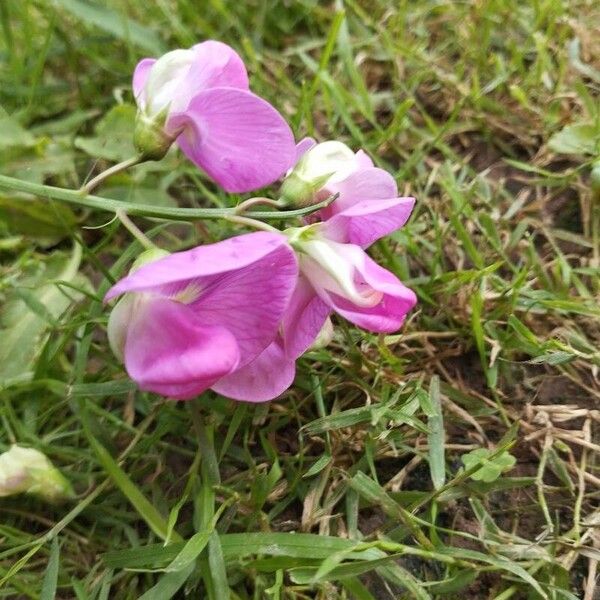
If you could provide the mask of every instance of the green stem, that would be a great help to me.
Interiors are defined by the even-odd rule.
[[[238,205],[235,208],[237,214],[241,214],[246,212],[250,208],[257,205],[267,205],[279,208],[284,207],[280,201],[264,197],[254,197],[246,200],[242,202]]]
[[[122,225],[148,250],[155,249],[156,246],[131,220],[121,209],[117,209],[116,214],[117,218],[121,221]]]
[[[140,216],[175,221],[195,221],[201,219],[215,219],[236,215],[236,208],[195,208],[165,207],[127,202],[91,195],[82,195],[80,191],[67,189],[25,181],[0,174],[0,189],[10,190],[32,194],[42,198],[51,199],[91,209],[114,213],[119,209],[128,215]],[[281,220],[307,215],[328,205],[329,199],[323,202],[306,208],[288,211],[261,211],[245,213],[249,218]]]
[[[102,172],[85,184],[80,189],[80,193],[84,195],[89,195],[92,190],[103,181],[113,175],[142,162],[143,158],[140,156],[134,156],[111,167]]]
[[[231,215],[223,218],[227,221],[247,226],[255,229],[272,232],[281,232],[277,228],[252,218],[245,217],[236,215]]]

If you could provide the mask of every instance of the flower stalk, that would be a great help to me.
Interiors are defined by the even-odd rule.
[[[200,208],[162,207],[153,205],[127,202],[93,195],[82,195],[79,190],[73,190],[26,181],[0,174],[0,189],[32,194],[41,198],[56,200],[81,207],[115,214],[119,209],[129,216],[138,216],[161,219],[170,221],[191,222],[203,219],[217,219],[238,214],[238,208]],[[329,200],[306,208],[286,211],[258,211],[245,213],[246,217],[263,220],[284,220],[289,218],[305,216],[323,208],[329,204]]]
[[[143,156],[135,156],[114,165],[100,173],[80,188],[80,194],[85,196],[90,194],[92,190],[96,188],[101,183],[112,176],[144,161]]]
[[[153,250],[157,248],[155,244],[139,229],[127,215],[123,210],[117,208],[116,216],[122,224],[133,236],[136,239],[142,244],[142,246],[148,250]]]

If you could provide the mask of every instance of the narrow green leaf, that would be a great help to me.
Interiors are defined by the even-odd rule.
[[[307,471],[303,476],[303,478],[308,478],[314,476],[320,472],[331,462],[332,458],[328,453],[324,453]]]
[[[254,555],[283,556],[312,559],[325,559],[333,553],[355,547],[357,541],[329,536],[322,536],[314,534],[290,533],[236,533],[220,535],[222,551],[225,561],[231,560],[235,561],[241,558]],[[103,554],[103,560],[110,568],[134,568],[156,567],[167,564],[175,558],[185,545],[180,542],[165,547],[161,544],[155,544],[123,550],[111,551]],[[374,548],[352,555],[357,558],[376,558],[380,555]]]
[[[350,577],[342,580],[341,582],[342,586],[346,589],[355,600],[376,600],[374,597],[362,582],[356,577]]]
[[[44,576],[40,596],[40,600],[55,600],[57,587],[58,578],[60,551],[58,541],[58,537],[54,537],[52,541],[51,549],[47,567]]]
[[[140,596],[139,600],[168,600],[174,596],[186,582],[194,569],[194,564],[190,563],[185,569],[179,571],[167,573],[161,576],[157,584]]]
[[[166,539],[168,531],[167,522],[157,510],[149,501],[121,468],[106,449],[102,446],[90,432],[86,431],[88,439],[104,469],[121,491],[128,499],[141,517],[143,518],[154,533],[163,539]],[[181,538],[176,532],[172,532],[171,538],[179,541]]]
[[[185,568],[197,558],[206,546],[211,536],[212,531],[199,531],[192,536],[185,544],[179,553],[167,567],[166,566],[165,572],[171,572],[180,571]]]
[[[445,465],[445,436],[440,391],[439,377],[435,375],[431,378],[429,396],[432,413],[428,418],[428,428],[429,462],[432,481],[435,489],[438,490],[444,485],[446,480]]]
[[[215,598],[219,600],[227,600],[230,596],[230,592],[222,547],[219,536],[216,531],[212,531],[208,543],[209,544],[208,553],[208,561],[213,588],[215,594]]]

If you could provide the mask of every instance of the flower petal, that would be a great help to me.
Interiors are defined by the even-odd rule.
[[[368,200],[396,198],[398,192],[395,180],[388,172],[378,168],[369,168],[354,172],[341,181],[326,185],[331,194],[339,194],[338,198],[326,208],[319,211],[320,219],[325,220],[336,214],[345,210],[359,202]]]
[[[205,282],[206,290],[191,306],[197,316],[204,324],[225,326],[235,337],[240,350],[240,367],[254,360],[276,337],[281,320],[288,305],[298,276],[297,260],[291,248],[282,246],[275,251],[245,267]]]
[[[319,334],[331,311],[328,305],[320,299],[306,278],[300,275],[282,321],[283,340],[286,356],[292,359],[296,359],[310,347]]]
[[[293,382],[295,374],[295,361],[287,358],[281,345],[277,342],[272,342],[254,361],[219,380],[211,389],[222,395],[237,400],[252,402],[263,402],[271,400],[283,393]]]
[[[144,88],[148,79],[149,74],[152,67],[156,62],[156,59],[150,58],[144,58],[136,65],[132,80],[132,86],[135,100],[140,107],[143,109],[147,101],[144,92]]]
[[[164,110],[174,110],[174,106],[183,109],[188,105],[191,98],[190,89],[193,84],[188,75],[194,59],[194,54],[193,50],[176,49],[161,56],[151,67],[144,87],[145,105],[144,109],[148,116],[155,117]]]
[[[158,260],[143,265],[113,286],[106,294],[105,302],[126,292],[153,291],[160,291],[161,286],[176,284],[184,286],[196,279],[225,273],[245,267],[283,248],[290,253],[286,237],[278,233],[262,232],[239,235],[214,244],[203,245],[193,249],[172,254]]]
[[[217,243],[174,254],[143,266],[116,284],[106,295],[107,300],[126,292],[149,292],[187,304],[201,322],[207,325],[224,327],[235,336],[240,349],[240,365],[250,362],[273,340],[296,283],[298,268],[296,256],[283,235],[267,232],[257,232],[236,237]]]
[[[403,285],[395,275],[378,265],[362,250],[362,260],[357,260],[356,246],[347,244],[339,251],[343,255],[348,254],[347,259],[352,261],[355,269],[355,282],[358,289],[362,289],[365,296],[370,295],[375,298],[378,293],[382,297],[377,303],[371,306],[360,306],[336,293],[323,288],[318,289],[319,296],[334,310],[348,320],[362,328],[376,332],[394,332],[403,324],[406,314],[416,305],[416,297],[413,291]]]
[[[360,168],[363,169],[374,167],[373,161],[368,154],[361,149],[356,152],[356,156],[357,162]]]
[[[191,86],[189,91],[193,92],[216,87],[226,87],[244,89],[249,89],[248,75],[242,59],[230,46],[219,41],[209,40],[192,46],[194,53],[194,60],[189,70],[188,77]],[[191,97],[196,94],[190,94]]]
[[[305,137],[296,144],[296,163],[303,155],[317,144],[316,140],[311,137]]]
[[[213,88],[201,92],[193,98],[185,111],[171,115],[167,122],[167,129],[171,132],[182,131],[177,140],[180,147],[189,159],[203,169],[212,178],[227,191],[239,193],[253,190],[268,185],[280,177],[292,166],[296,155],[293,134],[282,116],[266,101],[245,90],[229,88]]]
[[[402,227],[408,220],[415,204],[415,198],[394,198],[386,200],[374,199],[361,201],[332,216],[322,224],[323,232],[329,239],[339,242],[355,244],[364,248],[369,246],[376,241]]]
[[[239,361],[239,350],[234,336],[225,328],[216,326],[205,326],[196,316],[191,308],[183,304],[162,298],[150,298],[140,303],[128,330],[125,348],[125,366],[130,377],[137,382],[141,389],[178,399],[189,399],[199,394],[236,368]]]

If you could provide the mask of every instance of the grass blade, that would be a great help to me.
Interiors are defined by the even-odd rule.
[[[429,432],[428,436],[430,472],[434,487],[437,491],[444,485],[446,480],[445,467],[445,451],[444,446],[445,440],[445,436],[441,402],[440,393],[439,377],[435,374],[431,379],[429,395],[431,412],[428,416],[428,424]]]
[[[60,560],[60,550],[57,536],[52,541],[50,554],[47,567],[44,576],[40,596],[40,600],[52,600],[56,597],[56,593],[58,580],[58,575]]]

